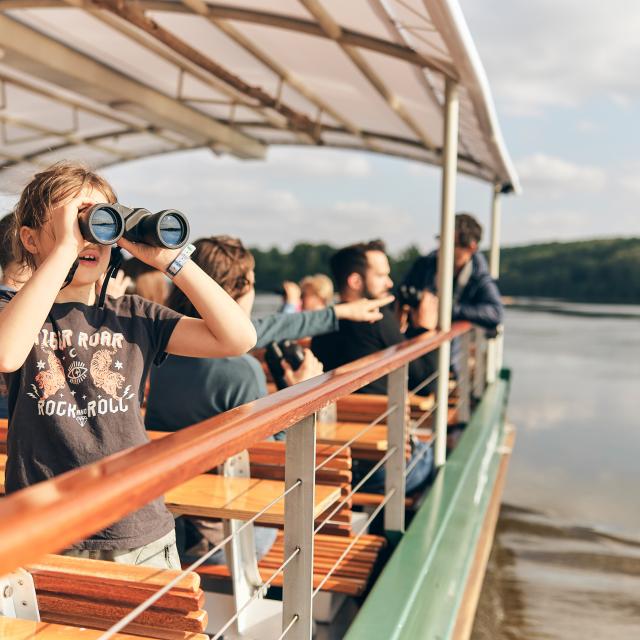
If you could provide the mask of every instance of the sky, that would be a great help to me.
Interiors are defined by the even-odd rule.
[[[506,246],[551,240],[640,235],[640,218],[636,213],[640,187],[640,72],[640,3],[636,0],[459,0],[490,82],[504,138],[522,182],[523,195],[503,198],[502,244]],[[382,236],[393,252],[415,243],[425,250],[435,246],[440,204],[440,173],[437,168],[387,157],[334,150],[271,148],[266,162],[250,162],[215,156],[204,150],[148,159],[106,169],[104,173],[114,184],[122,202],[158,209],[173,207],[182,209],[192,221],[192,237],[223,233],[240,236],[246,244],[264,248],[275,245],[285,250],[298,241],[326,241],[335,245]],[[486,225],[490,219],[491,187],[474,179],[459,177],[455,208],[472,212]],[[9,206],[14,198],[0,198],[0,206]]]

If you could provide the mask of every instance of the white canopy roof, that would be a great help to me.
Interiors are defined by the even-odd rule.
[[[14,185],[39,168],[61,158],[79,159],[97,167],[174,150],[207,146],[217,153],[231,153],[244,158],[262,158],[269,144],[316,145],[373,151],[440,165],[443,135],[443,103],[445,76],[459,82],[460,108],[459,171],[502,186],[504,191],[518,190],[518,180],[502,140],[484,71],[456,0],[223,0],[214,3],[201,0],[0,0],[0,186]]]

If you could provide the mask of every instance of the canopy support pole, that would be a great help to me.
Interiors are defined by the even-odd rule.
[[[442,179],[440,242],[438,257],[438,296],[439,300],[438,327],[440,331],[448,331],[451,327],[454,261],[455,202],[458,140],[459,104],[457,83],[447,77],[445,87],[445,110],[442,162],[443,170]],[[437,405],[435,421],[435,463],[438,468],[445,463],[448,413],[449,377],[451,349],[450,340],[440,346],[438,361]]]
[[[493,189],[491,219],[491,239],[489,259],[490,276],[495,280],[499,279],[500,261],[500,242],[501,220],[501,189],[500,185],[496,184]],[[498,373],[502,367],[503,337],[502,325],[500,326],[496,337],[488,342],[487,349],[487,366],[486,370],[487,378],[487,383],[493,383],[496,379]]]

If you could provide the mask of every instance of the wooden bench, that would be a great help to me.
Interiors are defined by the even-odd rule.
[[[386,539],[380,536],[364,534],[355,544],[338,566],[336,570],[320,590],[353,596],[361,595],[367,587],[368,581],[380,552],[386,545]],[[354,536],[345,537],[316,534],[314,542],[314,558],[313,581],[314,590],[322,582],[329,570],[352,541]],[[284,535],[278,531],[278,536],[271,550],[259,561],[258,565],[262,579],[267,580],[283,563]],[[224,565],[203,565],[197,569],[197,573],[205,580],[210,579],[215,580],[226,579],[230,577],[228,568]],[[283,576],[281,572],[272,582],[273,586],[281,587],[283,583]]]
[[[0,617],[0,637],[4,640],[96,640],[101,636],[102,631],[65,625],[54,624],[47,622],[36,622],[12,618]],[[114,640],[151,640],[151,636],[132,635],[119,633],[113,636]],[[202,634],[193,634],[189,637],[194,640],[199,639],[205,640],[209,637]]]
[[[56,555],[50,554],[24,568],[33,576],[41,619],[45,622],[97,629],[107,629],[158,590],[179,575],[179,571]],[[206,640],[207,613],[203,608],[204,596],[198,575],[191,571],[126,629],[129,633],[168,640]]]
[[[165,495],[166,505],[174,514],[209,518],[247,520],[251,518],[284,492],[284,482],[252,478],[226,477],[210,474],[202,474],[168,491]],[[335,486],[316,485],[314,517],[318,516],[339,499],[341,490]],[[257,522],[284,525],[284,500],[279,500],[262,515],[258,518]]]
[[[210,474],[202,474],[168,491],[165,495],[166,506],[176,515],[186,515],[211,518],[247,520],[263,509],[273,500],[284,492],[284,482],[251,478],[231,478]],[[341,492],[339,487],[327,485],[316,485],[315,500],[315,517],[319,516],[339,499]],[[280,500],[261,516],[257,521],[272,524],[284,524],[284,500]],[[0,492],[4,494],[4,473],[7,455],[0,454]]]

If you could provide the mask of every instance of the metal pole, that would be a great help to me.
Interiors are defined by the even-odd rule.
[[[405,474],[406,413],[408,374],[408,366],[406,363],[388,375],[388,403],[389,409],[395,405],[396,409],[392,411],[387,419],[387,445],[389,450],[395,446],[396,451],[385,464],[385,496],[394,488],[395,492],[386,505],[384,512],[384,527],[387,532],[403,533],[405,526]]]
[[[500,242],[501,220],[501,211],[500,186],[494,184],[492,202],[491,229],[491,239],[489,259],[489,264],[491,277],[497,280],[499,278],[500,262]],[[487,358],[486,375],[487,383],[491,383],[495,381],[498,372],[502,366],[502,327],[498,327],[498,336],[487,343]]]
[[[470,357],[471,331],[469,331],[460,337],[460,355],[459,366],[458,395],[458,422],[462,423],[466,423],[470,420],[471,402],[471,378],[469,361]]]
[[[455,196],[457,161],[459,105],[457,84],[447,77],[445,87],[445,108],[441,214],[440,240],[438,264],[439,330],[448,331],[451,327],[452,301],[454,266],[454,254]],[[445,341],[439,349],[437,393],[436,399],[437,405],[435,424],[436,437],[434,457],[436,466],[442,466],[446,459],[446,448],[448,405],[448,394],[451,341]]]
[[[287,430],[285,462],[285,490],[300,480],[302,485],[285,496],[284,557],[285,561],[299,548],[299,554],[284,568],[283,605],[283,631],[297,615],[297,620],[287,635],[293,640],[311,640],[312,634],[313,549],[316,442],[316,415],[312,414]]]

